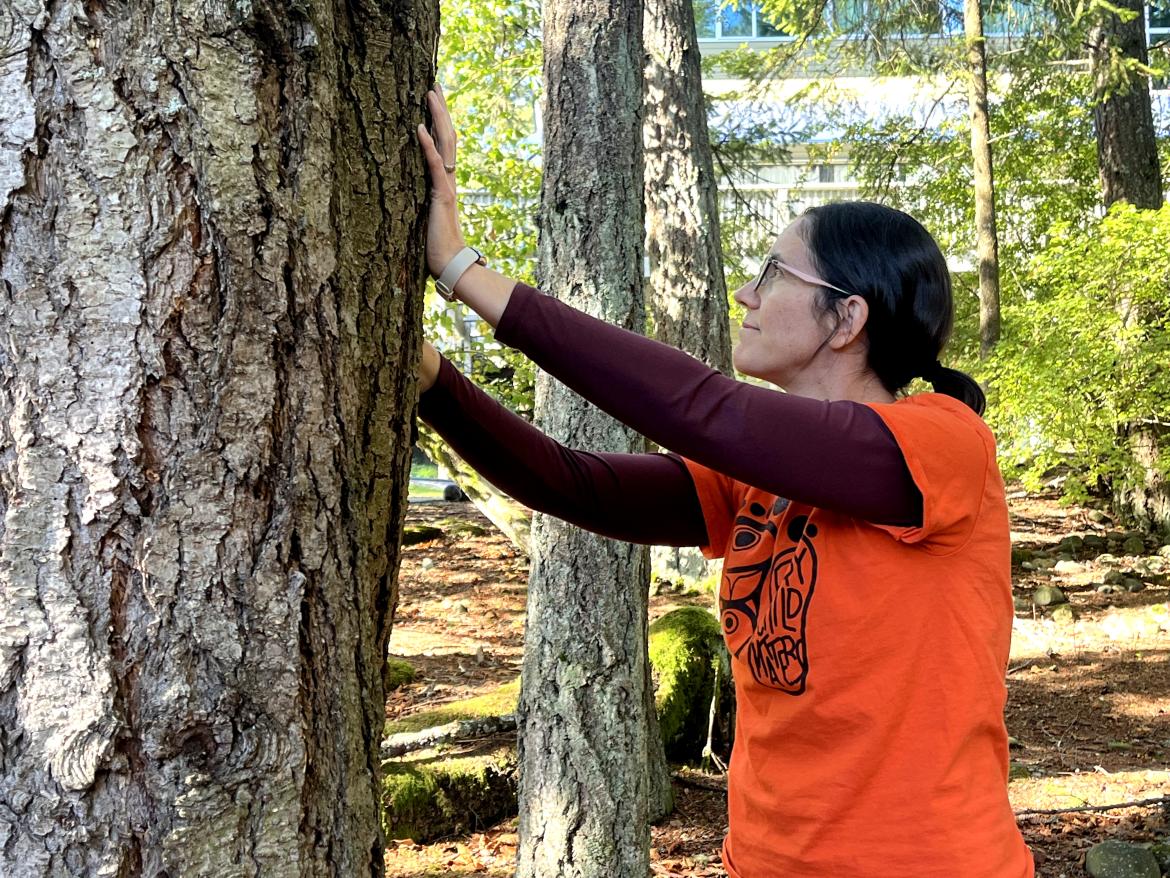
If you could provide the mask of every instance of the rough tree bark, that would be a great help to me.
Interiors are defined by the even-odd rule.
[[[1141,209],[1158,209],[1164,202],[1148,79],[1131,68],[1149,64],[1142,0],[1119,0],[1117,6],[1130,14],[1124,16],[1102,9],[1089,39],[1096,102],[1095,122],[1099,168],[1106,207],[1123,200]],[[1115,480],[1112,500],[1117,511],[1141,526],[1170,533],[1170,483],[1158,466],[1159,451],[1170,439],[1166,428],[1136,423],[1123,426],[1121,437],[1133,456],[1135,471],[1128,477]],[[1125,302],[1121,305],[1127,320],[1140,321],[1152,315],[1137,314]]]
[[[980,354],[985,358],[999,340],[1001,329],[999,263],[995,205],[995,191],[990,134],[990,124],[987,91],[987,63],[981,0],[964,0],[964,26],[967,51],[968,80],[974,183],[976,242],[976,254],[979,278]]]
[[[647,656],[647,551],[643,548],[599,538],[544,515],[535,515],[531,537],[532,558],[520,706],[520,845],[517,870],[519,878],[626,876],[644,878],[648,871],[648,756],[652,742],[661,748],[654,717]],[[641,120],[642,76],[642,0],[619,0],[601,5],[584,0],[547,0],[544,9],[545,140],[538,275],[543,289],[596,316],[641,332],[645,325],[641,275],[643,238]],[[645,441],[541,373],[536,388],[536,424],[548,434],[571,446],[622,452],[643,450]]]
[[[1090,35],[1089,43],[1095,93],[1095,121],[1098,161],[1106,207],[1122,199],[1141,209],[1158,209],[1164,201],[1148,77],[1132,69],[1133,64],[1148,66],[1143,0],[1117,0],[1115,5],[1129,14],[1124,16],[1102,9]]]
[[[732,375],[729,305],[722,258],[717,184],[708,129],[692,0],[645,0],[643,30],[645,58],[643,139],[645,172],[646,248],[651,272],[647,286],[647,307],[655,337],[698,358],[727,375]],[[651,550],[652,574],[672,581],[695,582],[717,578],[721,563],[706,560],[697,547],[654,546]],[[659,801],[669,810],[670,785],[652,795],[652,802]]]
[[[0,551],[0,874],[7,876],[305,876],[382,874],[378,750],[384,720],[381,676],[394,605],[398,539],[405,505],[421,314],[424,176],[413,138],[433,72],[438,6],[431,0],[374,5],[327,2],[232,4],[13,0],[0,9],[0,130]]]

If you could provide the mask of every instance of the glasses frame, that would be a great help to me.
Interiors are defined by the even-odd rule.
[[[765,260],[753,288],[753,292],[758,292],[763,283],[766,272],[771,265],[789,273],[806,283],[831,289],[847,296],[858,295],[794,267],[784,262],[773,255],[769,255]]]

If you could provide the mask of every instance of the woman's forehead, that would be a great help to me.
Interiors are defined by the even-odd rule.
[[[809,271],[813,270],[811,255],[800,231],[801,220],[797,219],[784,229],[776,239],[770,251],[771,256],[798,269]]]

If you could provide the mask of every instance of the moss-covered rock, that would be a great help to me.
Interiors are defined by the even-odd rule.
[[[383,825],[388,837],[423,841],[454,833],[466,832],[485,827],[517,811],[515,736],[510,734],[483,739],[473,750],[454,753],[447,749],[424,750],[383,762]],[[419,731],[455,721],[507,714],[516,711],[520,682],[518,678],[484,695],[451,703],[389,723],[385,727],[385,735]]]
[[[666,614],[649,627],[649,656],[656,684],[656,704],[659,723],[667,757],[674,761],[692,761],[700,757],[707,738],[710,706],[717,676],[721,676],[720,689],[730,695],[730,683],[727,677],[728,661],[719,625],[710,612],[698,607],[684,607]]]
[[[510,741],[504,744],[490,741],[475,751],[454,757],[432,751],[423,751],[383,763],[383,829],[389,838],[409,838],[422,842],[446,835],[469,832],[485,828],[517,811],[517,764],[514,744]]]
[[[383,678],[384,688],[388,692],[414,681],[416,677],[416,669],[408,662],[401,659],[389,658],[386,663]]]
[[[441,528],[429,525],[408,525],[404,527],[402,543],[405,546],[415,545],[439,539],[443,536],[443,532]]]

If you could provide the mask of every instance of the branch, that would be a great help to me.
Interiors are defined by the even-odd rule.
[[[1017,817],[1040,815],[1050,815],[1079,812],[1101,812],[1129,808],[1157,805],[1170,806],[1170,795],[1146,799],[1100,806],[1088,806],[1052,809],[1029,809],[1014,812]]]
[[[441,744],[488,736],[517,729],[516,713],[499,716],[493,716],[464,720],[457,720],[446,724],[415,732],[401,733],[387,736],[381,743],[381,759],[387,759]]]

